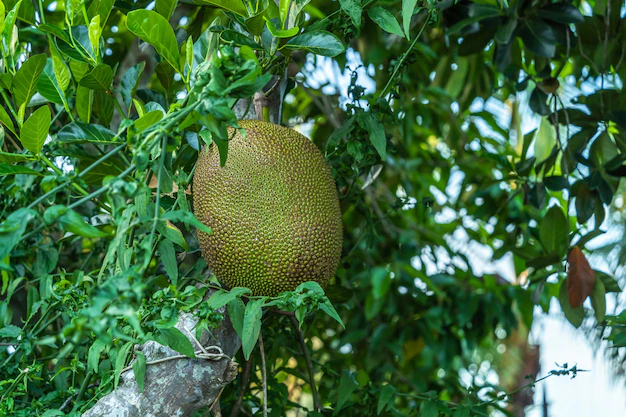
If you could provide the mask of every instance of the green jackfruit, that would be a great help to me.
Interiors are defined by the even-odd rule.
[[[294,130],[266,122],[247,120],[238,123],[246,132],[245,139],[236,129],[229,130],[228,158],[222,168],[217,147],[213,145],[200,151],[193,181],[194,210],[196,217],[212,229],[212,235],[198,231],[198,237],[203,256],[216,277],[228,287],[246,287],[251,289],[254,295],[275,296],[284,291],[294,290],[302,282],[315,281],[324,286],[335,273],[340,259],[342,243],[342,222],[336,186],[324,157],[312,142]]]

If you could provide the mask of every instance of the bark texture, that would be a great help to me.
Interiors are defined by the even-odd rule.
[[[203,407],[210,406],[219,396],[224,386],[236,378],[238,366],[234,361],[225,358],[217,360],[195,359],[183,358],[147,365],[143,393],[139,392],[134,373],[131,369],[123,374],[117,389],[101,399],[90,410],[83,414],[84,417],[145,417],[186,416]],[[225,311],[224,313],[225,318],[211,336],[205,331],[199,341],[204,346],[219,346],[231,359],[240,347],[240,341]],[[147,362],[178,355],[180,354],[151,340],[141,347]],[[197,353],[199,348],[187,331],[193,329],[197,321],[191,314],[181,313],[176,327],[189,337]]]

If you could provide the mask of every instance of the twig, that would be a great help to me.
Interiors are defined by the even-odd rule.
[[[212,413],[214,417],[222,417],[221,409],[219,401],[219,399],[223,392],[225,388],[225,386],[223,386],[217,395],[215,399],[211,405],[208,409],[206,413],[203,414],[203,417],[207,417]]]
[[[11,143],[16,149],[18,152],[22,152],[23,150],[14,140],[11,135],[7,134],[5,130],[5,136]]]
[[[250,377],[251,365],[252,363],[250,359],[246,363],[242,377],[241,382],[241,387],[240,392],[234,407],[231,412],[230,417],[236,417],[238,414],[242,403],[243,397],[245,393],[245,389],[247,386]]]
[[[403,53],[399,61],[395,67],[393,72],[385,86],[378,97],[384,97],[387,93],[388,88],[390,87],[404,61],[409,54],[412,50],[421,36],[426,27],[429,23],[431,18],[431,11],[429,10],[425,20],[424,24],[418,33],[416,37],[410,45],[408,49]]]
[[[74,397],[80,394],[80,392],[75,392],[74,394],[67,398],[59,408],[59,411],[63,411],[69,404]],[[87,389],[93,388],[99,386],[98,382],[87,386]]]
[[[295,317],[295,312],[286,311],[282,310],[272,310],[271,312],[276,314],[281,315],[293,317]]]
[[[269,97],[280,84],[282,80],[281,76],[280,78],[279,76],[276,81],[267,91],[263,93],[266,97]]]
[[[267,384],[266,363],[265,359],[264,346],[261,332],[259,335],[259,345],[261,357],[262,373],[262,379],[263,401],[263,417],[267,417],[268,413],[267,400]]]
[[[82,397],[87,390],[89,385],[90,380],[92,379],[93,373],[92,371],[89,371],[85,377],[85,378],[82,383],[79,391],[77,396],[76,397],[75,403],[72,411],[76,411],[79,402]]]
[[[315,411],[321,410],[321,406],[315,382],[312,361],[311,356],[303,335],[299,327],[299,323],[295,317],[291,316],[290,320],[293,326],[303,351],[304,356],[309,376],[309,384],[311,388],[313,399]]]

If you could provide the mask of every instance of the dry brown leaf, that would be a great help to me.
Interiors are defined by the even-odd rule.
[[[570,252],[568,258],[569,265],[567,279],[567,288],[569,301],[571,308],[577,308],[581,306],[586,298],[590,295],[593,289],[595,281],[595,276],[585,256],[580,248],[574,247]]]

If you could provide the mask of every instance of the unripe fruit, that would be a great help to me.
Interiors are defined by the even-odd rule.
[[[224,167],[220,166],[219,150],[213,145],[200,151],[193,182],[194,210],[196,217],[212,229],[211,235],[198,231],[198,237],[204,258],[216,277],[229,287],[240,286],[250,288],[254,295],[275,296],[284,291],[293,290],[302,282],[315,281],[323,286],[333,277],[340,259],[342,243],[342,225],[337,190],[329,168],[322,154],[311,141],[294,130],[266,122],[248,120],[238,122],[246,131],[246,138],[233,129],[229,129],[228,157]]]

